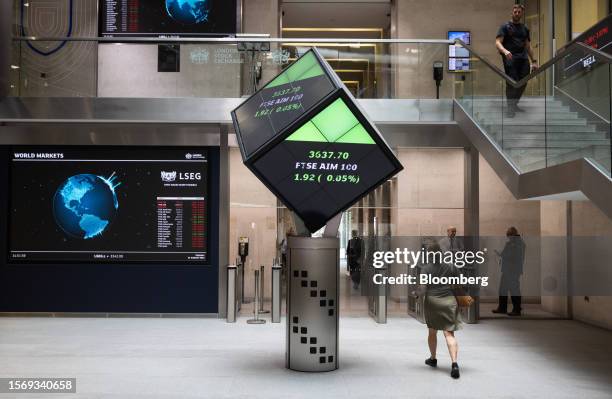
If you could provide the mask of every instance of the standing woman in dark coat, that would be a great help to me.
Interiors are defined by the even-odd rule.
[[[517,229],[512,226],[506,231],[507,241],[501,253],[496,251],[497,255],[501,258],[501,277],[499,291],[499,306],[491,312],[496,313],[507,313],[507,308],[508,292],[510,292],[513,309],[508,315],[513,316],[520,316],[522,311],[521,304],[520,279],[523,272],[523,268],[525,257],[525,250],[526,246]]]
[[[457,361],[458,345],[454,332],[461,329],[461,321],[459,311],[459,307],[453,289],[450,285],[442,284],[428,284],[426,288],[424,304],[424,310],[425,320],[429,331],[428,340],[428,344],[431,356],[425,360],[426,364],[432,367],[437,367],[437,360],[436,356],[437,344],[437,331],[443,331],[452,363],[451,370],[451,377],[457,379],[460,375]],[[443,263],[431,263],[421,267],[421,274],[429,275],[432,277],[451,277],[459,275],[459,271],[455,266]],[[426,246],[426,251],[431,252],[439,252],[440,248],[439,243],[435,242]]]

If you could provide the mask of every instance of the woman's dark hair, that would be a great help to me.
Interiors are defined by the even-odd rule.
[[[508,228],[506,235],[509,236],[520,236],[516,227],[512,226]]]

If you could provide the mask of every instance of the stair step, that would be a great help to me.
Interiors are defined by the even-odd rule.
[[[504,134],[517,134],[521,133],[530,134],[545,134],[545,133],[557,135],[567,135],[569,136],[574,135],[593,134],[604,135],[601,137],[607,137],[605,133],[597,131],[594,125],[573,126],[559,125],[547,125],[549,126],[543,125],[522,126],[508,125],[504,125],[503,130]]]
[[[520,160],[518,160],[519,167],[524,171],[536,170],[574,160],[584,158],[588,158],[596,162],[609,177],[612,165],[610,154],[610,147],[604,147],[598,146],[595,148],[586,148],[576,151],[567,152],[555,155],[548,154],[546,161],[541,153],[537,160],[524,157]]]
[[[504,152],[514,159],[516,157],[527,157],[543,158],[545,155],[550,158],[553,157],[565,156],[572,155],[566,160],[571,160],[586,157],[603,158],[610,157],[610,145],[594,144],[582,147],[565,147],[561,146],[549,147],[513,147],[509,148],[504,145]]]
[[[538,132],[526,131],[525,129],[517,130],[504,128],[503,133],[503,138],[518,139],[541,139],[564,140],[582,140],[586,139],[603,140],[608,140],[608,135],[605,133],[593,131],[575,132],[577,131],[565,132]]]
[[[520,120],[518,121],[541,122],[548,122],[572,120],[580,119],[581,120],[587,120],[581,117],[575,112],[570,112],[548,113],[544,114],[544,112],[536,114],[534,113],[517,113],[515,117],[509,117],[504,113],[498,112],[494,113],[482,112],[474,112],[474,118],[480,120],[507,121]]]
[[[503,125],[503,130],[504,136],[508,134],[525,133],[542,134],[546,133],[555,135],[560,134],[569,134],[567,135],[576,134],[578,135],[583,134],[601,134],[608,138],[607,133],[598,132],[594,125],[547,125],[541,124],[539,125],[522,126],[510,125]],[[482,124],[483,129],[487,132],[502,132],[502,125],[491,126],[491,125]]]
[[[497,141],[502,139],[507,140],[538,140],[554,142],[558,141],[569,142],[580,142],[584,140],[589,140],[602,141],[606,143],[611,142],[604,133],[546,133],[518,132],[512,133],[504,130],[504,135],[498,134],[494,137]]]
[[[548,121],[541,120],[537,121],[533,121],[512,119],[504,119],[503,123],[498,119],[495,120],[487,119],[484,120],[476,118],[475,120],[480,124],[498,128],[502,127],[515,126],[525,127],[526,126],[587,126],[587,121],[584,119],[552,120]]]
[[[576,113],[576,111],[572,111],[569,107],[565,106],[543,107],[526,105],[520,104],[520,108],[524,110],[523,112],[518,112],[518,115],[531,115],[536,114],[540,115],[549,114]],[[499,114],[503,111],[507,111],[507,107],[505,103],[503,106],[500,104],[479,104],[477,103],[473,105],[472,111],[478,113],[484,113]]]
[[[608,140],[598,139],[570,140],[561,140],[537,138],[533,139],[524,139],[508,138],[504,137],[503,144],[504,149],[519,148],[529,148],[533,147],[554,149],[558,148],[569,149],[576,149],[591,146],[606,146],[610,143]]]

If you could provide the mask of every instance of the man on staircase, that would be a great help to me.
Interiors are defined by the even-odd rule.
[[[512,20],[505,23],[499,28],[496,37],[496,47],[502,56],[505,73],[517,82],[529,74],[531,70],[537,69],[538,65],[531,46],[529,29],[521,22],[524,11],[524,6],[520,4],[514,4],[512,12]],[[507,108],[506,117],[514,117],[516,112],[521,112],[524,110],[518,107],[518,103],[525,89],[526,85],[516,88],[508,83],[506,85]],[[531,58],[531,65],[529,61]]]

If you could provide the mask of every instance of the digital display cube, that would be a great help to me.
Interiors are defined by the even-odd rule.
[[[301,218],[311,233],[324,226],[331,218],[349,207],[363,196],[403,168],[378,131],[357,106],[353,97],[318,52],[311,49],[231,113],[244,163],[284,204]]]

